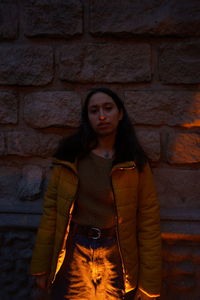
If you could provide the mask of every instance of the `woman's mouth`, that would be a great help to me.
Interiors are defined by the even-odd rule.
[[[100,129],[101,128],[108,127],[109,125],[109,123],[107,122],[102,122],[97,125]]]

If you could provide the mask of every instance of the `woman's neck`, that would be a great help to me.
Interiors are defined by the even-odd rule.
[[[98,144],[97,146],[92,152],[105,158],[112,158],[114,155],[114,150],[115,136],[104,136],[106,137],[102,137],[98,138]]]

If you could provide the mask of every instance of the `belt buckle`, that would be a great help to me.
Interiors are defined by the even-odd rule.
[[[88,233],[89,237],[91,237],[92,239],[96,239],[95,240],[100,238],[101,234],[101,230],[99,228],[95,227],[91,227],[89,231],[89,235]]]

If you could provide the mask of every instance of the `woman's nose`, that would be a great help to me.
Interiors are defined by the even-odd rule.
[[[99,120],[105,120],[106,116],[102,114],[99,115]]]
[[[103,109],[100,109],[99,112],[99,120],[104,120],[106,117]]]

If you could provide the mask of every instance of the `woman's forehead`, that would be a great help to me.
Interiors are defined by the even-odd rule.
[[[97,93],[92,95],[89,101],[88,106],[101,105],[108,103],[115,103],[112,98],[108,95],[104,93],[100,92]]]

